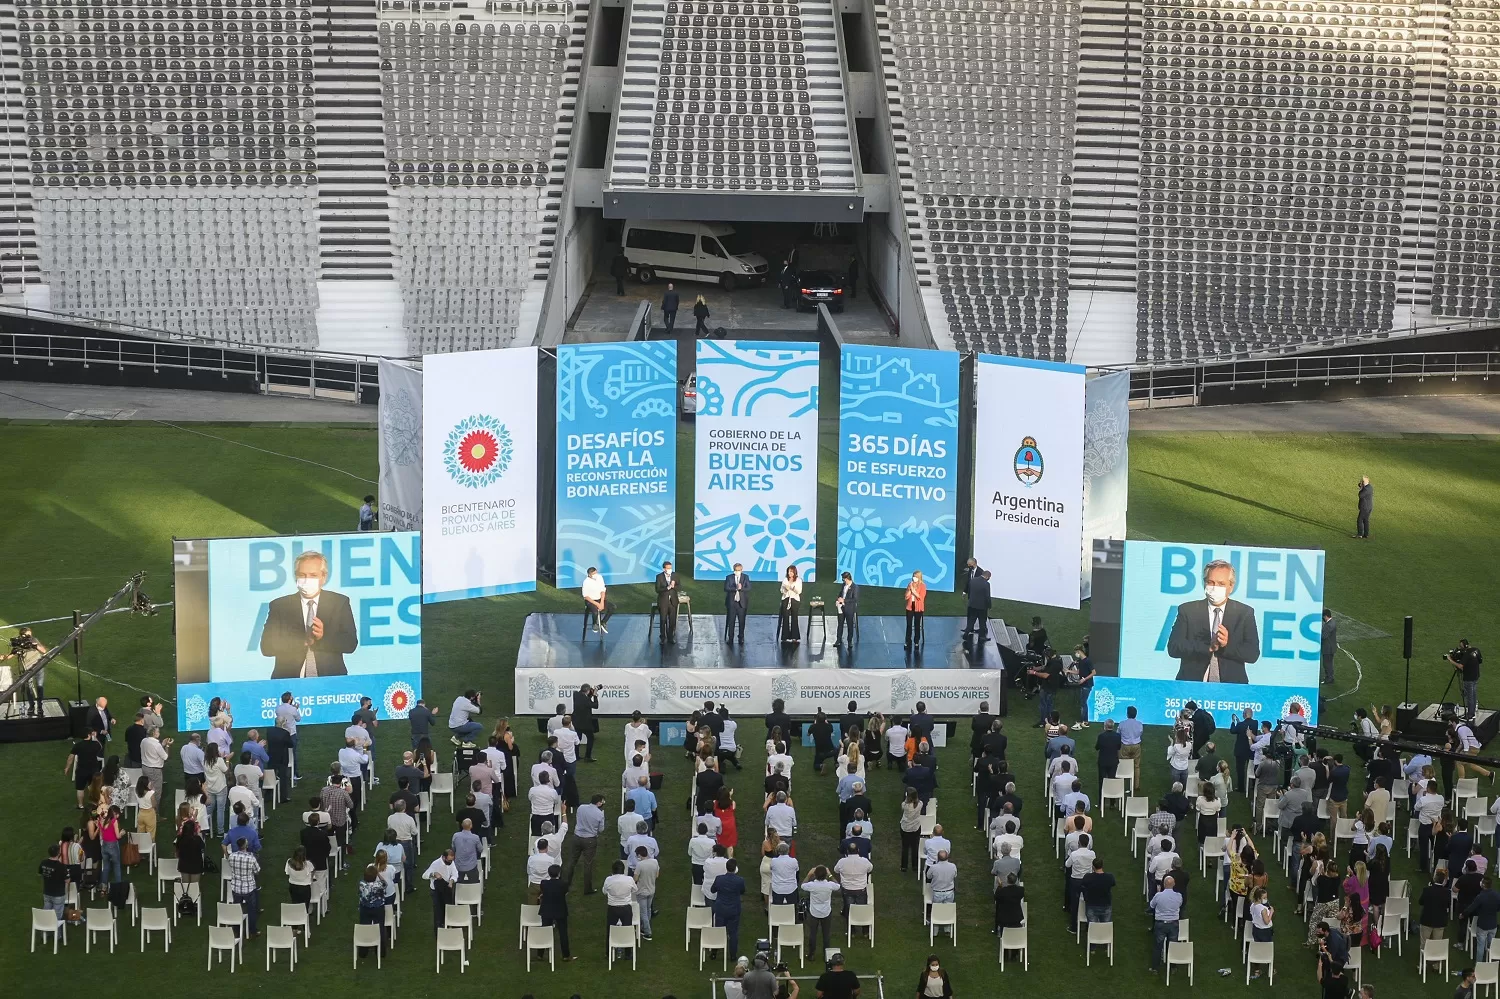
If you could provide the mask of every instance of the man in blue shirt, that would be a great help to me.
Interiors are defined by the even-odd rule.
[[[257,830],[251,821],[249,815],[241,814],[238,818],[239,823],[227,831],[224,837],[224,851],[226,855],[234,851],[234,844],[242,840],[247,842],[247,849],[257,854],[261,851],[261,841]]]
[[[1168,943],[1177,939],[1179,919],[1184,897],[1175,890],[1175,881],[1170,875],[1163,880],[1161,889],[1147,903],[1153,914],[1153,946],[1151,962],[1151,970],[1156,971],[1164,960]]]
[[[593,894],[593,869],[600,837],[606,826],[606,818],[604,810],[605,796],[597,794],[578,808],[572,837],[565,845],[565,867],[561,878],[570,889],[574,872],[581,859],[584,867],[584,895]]]
[[[1073,754],[1076,749],[1076,742],[1068,734],[1068,730],[1065,725],[1058,734],[1047,740],[1043,756],[1049,761],[1061,755],[1063,747],[1067,747],[1068,753]],[[1054,712],[1053,719],[1057,718]]]
[[[841,804],[846,803],[855,792],[855,787],[863,781],[857,774],[857,764],[849,763],[845,774],[840,776],[837,788],[837,795]]]
[[[1137,710],[1133,705],[1127,708],[1127,717],[1119,726],[1121,741],[1120,756],[1121,760],[1131,760],[1134,768],[1134,781],[1138,790],[1140,781],[1140,759],[1144,725],[1137,719]]]
[[[635,812],[649,822],[654,830],[656,819],[657,799],[650,789],[648,776],[643,776],[639,778],[637,786],[629,790],[626,794],[626,799],[635,803]]]
[[[247,734],[246,739],[242,745],[241,751],[250,753],[252,758],[258,763],[263,770],[271,769],[270,764],[270,757],[264,741],[260,739],[258,730],[251,729]]]
[[[712,905],[715,923],[725,928],[729,954],[738,954],[738,936],[742,907],[742,898],[746,890],[746,882],[737,872],[737,862],[731,858],[726,865],[726,873],[718,876],[713,883],[714,899]]]

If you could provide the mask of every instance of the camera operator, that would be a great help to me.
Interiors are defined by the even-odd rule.
[[[1044,727],[1053,709],[1053,703],[1056,691],[1063,685],[1063,664],[1061,659],[1052,648],[1046,647],[1041,653],[1042,664],[1029,667],[1027,673],[1037,681],[1039,688],[1039,720],[1035,727]]]
[[[1445,658],[1460,675],[1462,694],[1465,706],[1465,718],[1472,723],[1477,717],[1477,688],[1480,677],[1480,669],[1483,659],[1479,649],[1470,645],[1467,639],[1460,639],[1458,647],[1450,651]]]
[[[475,738],[483,732],[483,726],[472,718],[480,713],[481,695],[477,690],[469,689],[455,699],[450,710],[449,723],[452,743],[463,748],[473,748]]]
[[[23,627],[18,630],[18,634],[10,640],[11,651],[8,655],[0,656],[0,662],[18,658],[20,667],[19,675],[23,675],[29,669],[49,650],[36,640],[29,627]],[[27,682],[26,689],[28,706],[27,715],[40,717],[41,713],[41,703],[44,697],[45,676],[44,671]],[[0,687],[9,687],[14,681],[13,677],[0,676]]]

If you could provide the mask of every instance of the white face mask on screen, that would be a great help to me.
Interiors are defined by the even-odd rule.
[[[1216,585],[1206,585],[1204,589],[1205,595],[1210,602],[1215,606],[1219,606],[1225,603],[1229,592],[1227,587]]]
[[[296,584],[299,591],[304,598],[312,598],[318,595],[321,589],[322,584],[320,578],[316,577],[297,577]]]

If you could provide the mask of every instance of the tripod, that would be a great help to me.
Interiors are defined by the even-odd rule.
[[[1446,699],[1451,689],[1452,685],[1459,674],[1459,670],[1455,669],[1450,672],[1448,681],[1443,693],[1438,702],[1439,712],[1441,713],[1443,705],[1447,703]],[[1455,709],[1455,714],[1459,713]]]

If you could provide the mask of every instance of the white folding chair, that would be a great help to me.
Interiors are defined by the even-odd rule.
[[[113,953],[118,939],[118,929],[117,922],[112,906],[87,909],[85,926],[86,936],[86,954],[89,953],[91,942],[95,934],[107,934],[109,939],[110,953]]]
[[[1361,983],[1363,967],[1363,948],[1352,948],[1345,965],[1346,972],[1353,972],[1354,983],[1353,987],[1356,991]]]
[[[1247,951],[1245,984],[1249,985],[1253,968],[1258,965],[1265,965],[1269,985],[1274,985],[1274,968],[1275,958],[1274,945],[1270,942],[1264,942],[1252,941]]]
[[[1377,958],[1382,958],[1385,947],[1394,941],[1398,950],[1398,956],[1403,955],[1402,942],[1404,936],[1402,929],[1400,917],[1388,912],[1382,912],[1379,923],[1379,929],[1383,939],[1381,948],[1377,952]]]
[[[473,940],[473,924],[472,911],[468,905],[450,904],[445,906],[444,922],[446,927],[463,930],[468,945],[472,946]]]
[[[1224,856],[1224,838],[1219,836],[1211,836],[1205,838],[1199,847],[1200,876],[1206,876],[1207,865],[1210,860],[1222,861]]]
[[[158,858],[155,842],[149,832],[134,832],[129,834],[142,859],[149,862],[149,870],[154,872],[157,868]]]
[[[1117,764],[1114,776],[1125,783],[1127,794],[1132,796],[1135,790],[1134,761],[1130,760],[1121,760]]]
[[[265,933],[266,963],[266,971],[271,970],[274,952],[278,950],[284,950],[288,952],[289,958],[289,970],[295,971],[297,947],[296,933],[291,926],[283,925],[279,926],[267,926]]]
[[[354,925],[352,954],[353,952],[353,967],[357,970],[359,956],[361,948],[372,948],[375,952],[377,963],[377,969],[381,969],[383,959],[381,951],[381,927],[377,924],[368,924],[360,923]]]
[[[520,917],[518,937],[518,949],[524,948],[526,944],[528,928],[539,927],[543,925],[541,920],[539,906],[522,904],[520,911]]]
[[[460,883],[455,886],[455,904],[469,907],[473,910],[475,925],[482,925],[482,911],[483,885],[475,883]]]
[[[852,930],[857,927],[866,927],[869,931],[869,938],[872,950],[875,944],[875,906],[870,903],[855,903],[850,906],[846,927],[846,946],[852,946]]]
[[[956,948],[957,910],[955,902],[934,902],[931,907],[929,922],[929,946],[934,943],[937,926],[946,926],[949,930],[953,944]]]
[[[1444,939],[1429,939],[1422,942],[1422,946],[1420,958],[1420,970],[1423,983],[1425,984],[1429,967],[1434,964],[1441,964],[1443,969],[1443,978],[1447,979],[1449,972],[1449,942]]]
[[[1149,817],[1149,801],[1146,797],[1138,796],[1127,797],[1124,804],[1124,822],[1128,829],[1132,821],[1138,819],[1146,821]]]
[[[999,951],[999,961],[1002,973],[1005,968],[1005,961],[1007,953],[1018,952],[1023,962],[1023,970],[1029,970],[1029,952],[1027,927],[1007,927],[1002,930]]]
[[[143,954],[147,945],[151,933],[159,931],[163,933],[165,948],[165,952],[170,953],[171,931],[171,923],[166,907],[142,907],[139,914],[140,920],[139,924],[141,947]]]
[[[450,773],[435,773],[432,777],[429,794],[434,799],[439,795],[445,794],[449,797],[450,811],[457,812],[454,803],[454,776]]]
[[[1192,941],[1168,941],[1166,952],[1166,984],[1170,985],[1171,968],[1175,965],[1185,966],[1191,987],[1194,981],[1194,946]]]
[[[1149,839],[1148,819],[1144,818],[1135,818],[1131,836],[1131,848],[1133,857],[1138,856],[1138,851]]]
[[[1483,996],[1483,989],[1487,986],[1491,988],[1495,996],[1500,997],[1500,962],[1494,961],[1484,961],[1474,965],[1475,981],[1475,996]]]
[[[65,943],[66,923],[58,919],[56,912],[50,908],[33,908],[31,924],[31,952],[35,952],[37,934],[51,934],[53,943],[54,955],[58,950],[58,945],[60,940]]]
[[[717,926],[712,926],[701,931],[699,941],[699,970],[702,971],[705,958],[710,951],[719,951],[723,957],[723,970],[727,972],[727,931],[725,927]]]
[[[636,970],[637,950],[637,942],[636,935],[632,927],[627,925],[609,925],[607,945],[608,950],[607,967],[611,971],[618,951],[624,949],[630,949],[632,965],[632,970]]]
[[[690,951],[693,931],[696,930],[701,931],[712,926],[712,912],[705,906],[690,906],[687,911],[685,930],[685,951]]]
[[[468,962],[466,954],[466,939],[463,929],[457,927],[449,926],[438,929],[436,937],[436,958],[435,971],[440,974],[445,952],[458,954],[461,974],[466,972]],[[449,905],[447,909],[451,910],[458,907]],[[467,907],[462,907],[467,915]]]
[[[1116,777],[1112,778],[1107,777],[1103,779],[1100,797],[1100,818],[1104,816],[1109,802],[1115,801],[1120,809],[1123,818],[1126,798],[1125,783],[1121,778]]]
[[[195,925],[202,926],[202,918],[203,904],[200,882],[181,883],[179,890],[174,891],[172,902],[170,908],[174,929],[177,924],[179,917],[177,905],[177,900],[184,896],[190,898],[194,901],[196,909]]]
[[[528,928],[526,932],[525,952],[526,956],[526,968],[529,974],[532,955],[534,951],[546,951],[549,961],[549,969],[555,971],[555,955],[556,951],[554,927],[537,925]]]
[[[773,944],[781,936],[784,929],[790,928],[794,936],[801,931],[796,919],[797,909],[796,904],[776,904],[770,906],[768,910],[768,926]]]
[[[310,944],[311,922],[308,905],[301,903],[280,903],[280,925],[287,928],[295,933],[295,928],[300,926],[305,944]]]
[[[230,972],[234,973],[236,960],[239,954],[239,942],[232,928],[223,926],[213,926],[209,928],[208,945],[208,970],[213,971],[216,955],[220,955],[222,960],[222,953],[227,952]]]
[[[164,894],[164,886],[176,882],[179,876],[177,860],[168,858],[162,858],[156,868],[156,880],[158,892],[158,900],[162,901]]]
[[[1086,967],[1091,964],[1092,949],[1097,946],[1102,946],[1107,948],[1110,964],[1114,965],[1114,934],[1112,922],[1089,922],[1087,926]]]

